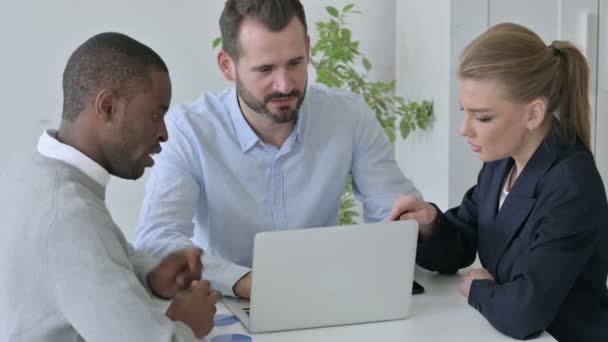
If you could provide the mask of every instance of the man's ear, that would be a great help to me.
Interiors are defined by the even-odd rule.
[[[217,60],[218,64],[220,70],[224,76],[228,81],[233,81],[237,78],[235,76],[236,74],[235,69],[236,65],[232,59],[225,50],[221,49],[217,56]]]
[[[103,122],[111,121],[114,117],[118,107],[119,103],[119,98],[117,93],[112,89],[104,88],[99,91],[96,96],[94,100],[94,108],[96,117]]]
[[[528,116],[526,126],[528,130],[532,131],[540,126],[543,122],[545,118],[547,105],[546,99],[539,97],[530,102],[527,106]]]
[[[310,55],[310,36],[308,35],[306,35],[306,43],[305,41],[306,47],[305,46],[306,52],[306,57],[307,63],[310,63],[311,56]]]

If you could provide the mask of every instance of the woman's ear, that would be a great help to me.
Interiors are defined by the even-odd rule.
[[[218,65],[220,70],[224,76],[228,81],[235,81],[236,77],[235,69],[236,65],[232,59],[225,50],[222,49],[218,54],[217,59]]]
[[[539,127],[544,121],[546,114],[547,102],[545,98],[539,97],[530,102],[527,106],[528,117],[527,119],[526,128],[531,131],[532,131]]]

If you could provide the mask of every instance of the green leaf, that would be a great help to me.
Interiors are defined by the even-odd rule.
[[[356,211],[352,210],[347,210],[343,212],[344,215],[348,217],[356,217],[358,216]]]
[[[344,28],[341,32],[342,38],[347,41],[349,41],[351,40],[351,36],[352,34],[350,29]]]
[[[343,9],[342,11],[345,13],[351,10],[355,5],[351,3],[351,4],[346,5]]]
[[[215,38],[212,44],[212,48],[214,49],[222,43],[222,39],[221,37],[217,37],[216,40]]]
[[[326,9],[327,12],[332,16],[338,18],[339,16],[339,12],[335,7],[331,6],[327,6]]]
[[[409,125],[407,121],[406,120],[402,120],[400,124],[400,132],[403,139],[406,139],[410,133],[411,130]]]
[[[387,135],[388,139],[390,143],[394,143],[396,139],[395,134],[393,130],[394,128],[393,129],[387,128],[385,128],[385,132]]]
[[[363,58],[362,61],[364,68],[368,71],[372,69],[372,67],[371,63],[367,58]]]

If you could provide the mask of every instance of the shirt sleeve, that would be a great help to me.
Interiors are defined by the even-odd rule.
[[[211,286],[212,287],[220,291],[224,296],[237,296],[233,291],[233,288],[237,281],[251,271],[251,269],[246,267],[235,264],[222,259],[223,258],[212,256],[203,256],[203,277],[210,282]]]
[[[145,194],[135,238],[135,247],[160,260],[175,251],[195,246],[191,240],[194,227],[193,219],[195,208],[203,210],[205,208],[204,187],[201,177],[197,177],[198,172],[195,163],[194,150],[183,132],[179,131],[172,120],[167,119],[167,127],[171,137],[170,143],[163,144],[163,151],[155,157],[155,164],[152,168],[146,187]]]
[[[405,177],[401,171],[394,157],[394,148],[389,142],[384,131],[376,118],[374,112],[370,109],[362,98],[357,97],[355,114],[359,115],[354,128],[353,143],[355,147],[351,170],[353,182],[353,191],[355,195],[363,204],[363,214],[365,222],[377,222],[385,219],[389,215],[395,200],[402,194],[412,194],[422,199],[421,193],[417,190],[412,181]]]
[[[195,246],[191,239],[193,235],[194,226],[193,219],[195,211],[202,217],[206,217],[206,199],[203,172],[200,166],[200,159],[192,144],[195,140],[188,137],[187,133],[181,130],[173,119],[167,118],[167,127],[171,138],[169,142],[163,145],[163,151],[157,156],[146,186],[146,191],[135,239],[135,247],[159,260],[178,250]],[[212,286],[228,296],[234,296],[232,289],[235,283],[251,270],[218,257],[214,257],[203,254],[202,258],[203,266],[203,272],[202,277],[210,282]]]
[[[94,201],[83,199],[75,206],[72,202],[60,209],[58,217],[48,232],[47,258],[48,278],[54,298],[61,313],[84,340],[93,342],[98,341],[150,341],[167,342],[198,341],[190,329],[184,329],[183,324],[171,322],[154,303],[135,273],[124,237],[109,215],[106,209]]]

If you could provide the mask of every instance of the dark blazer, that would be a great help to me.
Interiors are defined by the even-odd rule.
[[[513,338],[524,339],[536,337],[545,329],[559,341],[608,341],[608,291],[606,283],[608,274],[608,208],[605,190],[591,153],[579,140],[571,147],[551,132],[531,158],[516,181],[500,210],[498,203],[504,180],[515,162],[510,158],[484,164],[479,174],[477,184],[466,193],[460,206],[452,209],[440,216],[437,228],[429,238],[418,245],[417,263],[427,269],[444,273],[452,273],[473,263],[478,252],[482,264],[497,280],[473,280],[468,303],[482,313],[496,329]]]

